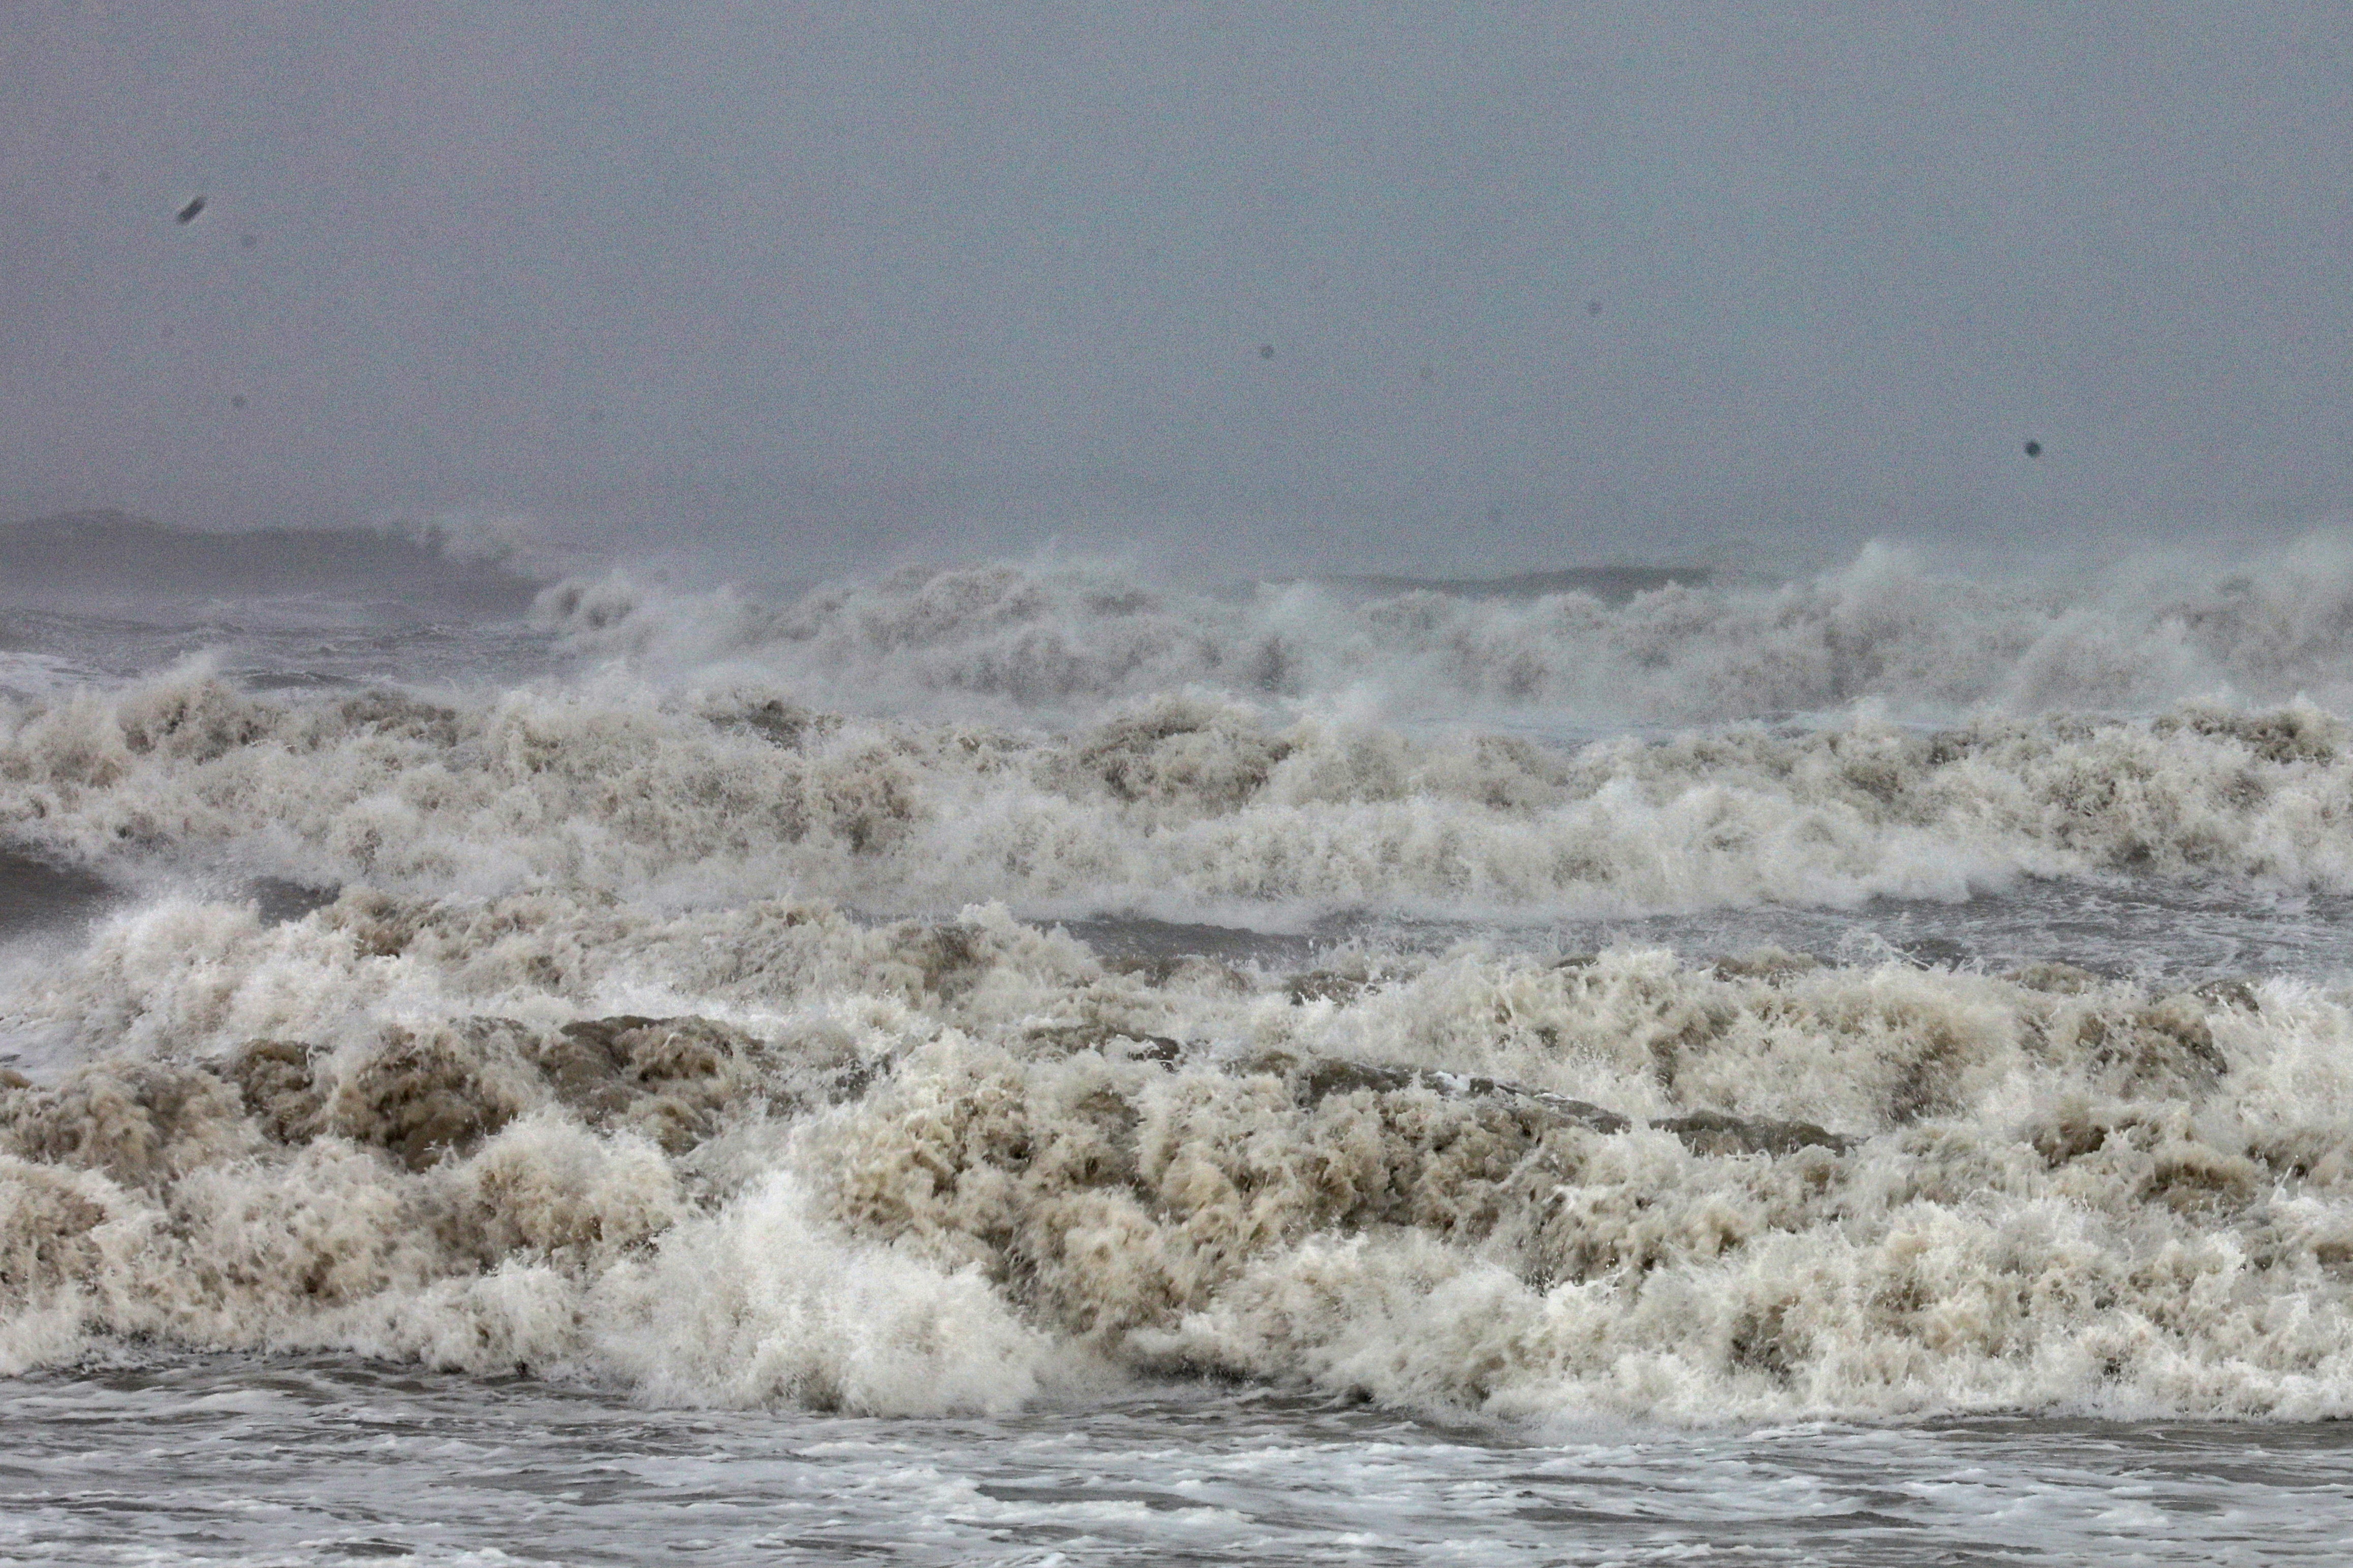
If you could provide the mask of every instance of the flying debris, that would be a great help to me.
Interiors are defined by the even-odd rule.
[[[1270,343],[1261,343],[1259,348],[1258,352],[1261,358],[1270,360],[1275,357],[1275,350],[1273,345]]]
[[[2042,453],[2042,444],[2037,439],[2028,439],[2024,445],[2024,453],[2031,458],[2038,458]]]
[[[175,214],[175,223],[184,226],[191,223],[206,209],[206,198],[201,195],[192,199]]]

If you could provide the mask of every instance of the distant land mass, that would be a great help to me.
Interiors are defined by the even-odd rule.
[[[231,533],[183,530],[116,510],[90,510],[0,525],[0,601],[20,605],[308,595],[408,604],[421,612],[478,616],[518,613],[540,584],[495,563],[455,559],[432,545],[390,532],[366,530],[267,530]]]

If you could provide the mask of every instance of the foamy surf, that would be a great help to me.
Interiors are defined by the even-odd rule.
[[[378,1401],[392,1433],[491,1430],[550,1477],[568,1463],[510,1420],[640,1421],[629,1430],[799,1443],[860,1499],[807,1539],[961,1561],[991,1538],[1164,1541],[1170,1514],[1228,1557],[1285,1560],[1353,1551],[1293,1482],[1353,1465],[1433,1519],[1469,1496],[1521,1521],[1500,1560],[1541,1553],[1561,1507],[1717,1466],[1724,1538],[1796,1561],[1878,1516],[1825,1477],[1899,1438],[1921,1478],[1969,1459],[2032,1528],[2100,1538],[2099,1478],[2053,1483],[2050,1454],[2089,1443],[2165,1465],[2166,1422],[2310,1437],[2353,1406],[2353,1201],[2346,1190],[2353,735],[2332,692],[2328,552],[2308,546],[2293,574],[2064,609],[1987,584],[1955,595],[1893,554],[1799,584],[1630,581],[1612,593],[1328,583],[1202,597],[1051,563],[902,576],[765,605],[580,581],[541,599],[541,626],[196,636],[59,617],[78,652],[0,702],[0,1365],[27,1443],[71,1443],[46,1389],[107,1385],[149,1426],[241,1399],[320,1455],[353,1401]],[[2278,1496],[2193,1477],[2179,1497],[2266,1508],[2285,1540],[2326,1447],[2270,1469]],[[1573,1485],[1513,1468],[1518,1452],[1581,1456]],[[73,1521],[35,1505],[25,1540],[84,1540]],[[2195,1560],[2211,1540],[2143,1531],[2154,1559]],[[905,1548],[911,1495],[932,1500],[931,1546]]]
[[[181,905],[117,921],[79,962],[16,994],[11,1024],[67,1030],[82,1063],[5,1093],[7,1355],[16,1370],[72,1359],[111,1333],[214,1349],[346,1349],[477,1371],[524,1368],[694,1404],[782,1403],[880,1413],[999,1409],[1095,1378],[1212,1372],[1356,1393],[1414,1409],[1719,1420],[2021,1409],[2130,1415],[2330,1416],[2350,1408],[2348,1010],[2339,995],[2285,981],[2165,994],[2054,964],[2006,977],[1765,954],[1700,969],[1652,950],[1565,960],[1464,953],[1284,976],[1205,962],[1119,963],[997,912],[873,928],[806,903],[660,917],[549,894],[456,906],[356,894],[277,928],[227,906]],[[696,998],[702,1014],[604,1011]]]
[[[991,899],[1037,917],[1129,911],[1161,919],[1279,928],[1351,910],[1477,921],[1765,905],[1852,906],[1874,896],[1952,900],[2039,879],[2116,873],[2339,895],[2353,891],[2353,773],[2345,722],[2310,703],[2266,711],[2197,705],[2147,719],[1994,717],[1926,732],[1863,717],[1805,730],[1747,726],[1564,749],[1505,737],[1430,737],[1323,716],[1292,719],[1198,696],[1155,699],[1071,732],[839,718],[741,688],[668,699],[630,685],[418,696],[386,689],[313,699],[246,691],[200,665],[114,689],[86,689],[0,714],[0,820],[24,843],[97,868],[206,864],[301,882],[492,895],[531,886],[595,888],[630,900],[723,902],[789,889],[881,911],[944,910]]]

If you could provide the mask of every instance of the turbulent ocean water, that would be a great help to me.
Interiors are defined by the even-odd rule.
[[[476,553],[367,536],[204,538],[96,517],[0,540],[0,1558],[64,1562],[1540,1563],[2337,1563],[2353,1544],[2353,543],[2329,535],[2229,564],[2137,554],[2061,584],[1959,577],[1888,547],[1789,581],[1666,572],[1566,573],[1492,584],[1359,578],[1186,588],[1063,559],[897,572],[795,592],[683,589],[605,570],[531,582]]]

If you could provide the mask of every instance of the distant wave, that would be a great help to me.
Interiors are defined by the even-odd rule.
[[[0,601],[49,607],[67,605],[133,605],[194,598],[250,599],[301,595],[401,601],[448,614],[513,616],[522,612],[541,584],[470,533],[421,533],[417,537],[369,530],[265,530],[231,533],[182,530],[116,511],[89,511],[0,526]]]
[[[911,569],[770,605],[731,589],[685,595],[617,574],[566,579],[540,595],[537,619],[577,656],[626,660],[641,672],[681,682],[757,678],[819,707],[1063,721],[1134,698],[1189,687],[1246,700],[1381,716],[1568,728],[1701,723],[1871,706],[1894,718],[1942,722],[1971,710],[2145,712],[2189,699],[2274,704],[2301,695],[2341,711],[2353,700],[2353,540],[2318,535],[2221,572],[2164,554],[2126,558],[2086,583],[2009,584],[1950,578],[1904,550],[1874,544],[1840,569],[1779,585],[1710,579],[1702,574],[1600,572],[1467,584],[1363,578],[1271,584],[1232,596],[1170,589],[1103,564],[996,563],[955,569]]]

